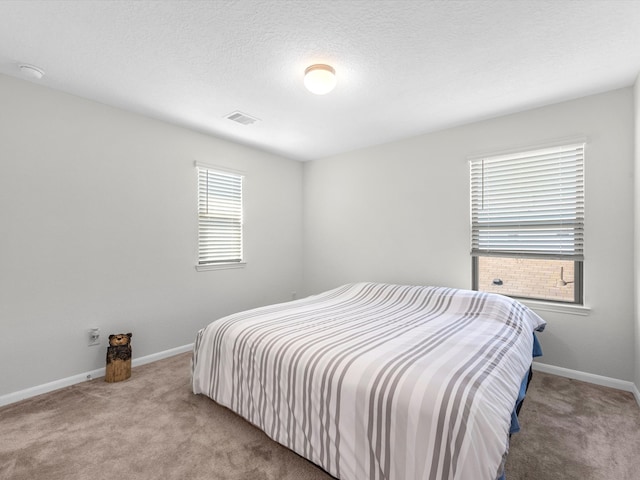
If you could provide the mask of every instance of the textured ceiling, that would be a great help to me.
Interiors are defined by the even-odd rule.
[[[300,160],[314,159],[465,123],[630,85],[640,70],[640,0],[468,1],[355,0],[73,1],[0,1],[0,73],[20,77],[19,63],[37,64],[46,74],[37,83]],[[314,63],[330,63],[339,75],[336,89],[326,96],[315,96],[304,89],[302,79],[305,67]],[[241,125],[224,118],[236,110],[261,119],[253,125]]]

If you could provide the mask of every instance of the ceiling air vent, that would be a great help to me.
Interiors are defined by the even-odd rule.
[[[235,122],[239,123],[243,125],[250,125],[256,123],[258,119],[238,111],[236,111],[226,116],[226,118]]]

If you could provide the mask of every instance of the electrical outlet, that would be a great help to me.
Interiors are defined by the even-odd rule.
[[[93,346],[100,345],[100,329],[98,328],[90,328],[88,333],[89,335],[89,339],[88,346]]]

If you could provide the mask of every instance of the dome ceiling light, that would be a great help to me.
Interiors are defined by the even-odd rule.
[[[20,64],[19,67],[22,74],[26,77],[31,79],[40,80],[44,75],[44,71],[38,67],[28,64]]]
[[[317,95],[323,95],[328,93],[335,88],[337,81],[335,74],[335,69],[329,65],[323,64],[315,64],[306,68],[305,72],[304,83],[305,87],[311,92]]]

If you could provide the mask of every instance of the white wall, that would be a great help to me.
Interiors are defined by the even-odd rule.
[[[300,291],[302,279],[302,164],[55,91],[0,75],[0,351],[2,355],[0,395],[103,367],[108,333],[133,332],[133,358],[192,343],[197,330],[219,316],[258,305],[289,300],[293,291]],[[195,160],[245,171],[245,246],[248,265],[243,269],[201,272],[195,270],[197,229]],[[88,347],[88,327],[101,327],[104,339],[101,347]]]
[[[133,331],[134,358],[191,343],[197,330],[215,318],[234,311],[289,299],[292,291],[304,291],[309,294],[350,281],[368,280],[470,287],[468,180],[466,156],[543,143],[572,135],[588,135],[585,298],[592,311],[587,317],[541,312],[550,325],[542,336],[544,363],[640,383],[640,314],[634,315],[634,296],[640,303],[640,281],[633,289],[634,137],[640,145],[640,80],[635,87],[635,133],[633,88],[624,89],[303,164],[0,75],[0,352],[0,396],[104,366],[106,334]],[[244,269],[196,273],[195,160],[246,171],[246,246],[248,266]],[[86,347],[88,327],[102,328],[102,347]],[[636,190],[636,226],[640,225],[640,194]],[[636,253],[640,252],[640,235],[636,235]],[[640,152],[635,151],[635,164],[640,166]]]
[[[633,89],[627,88],[577,100],[463,126],[312,162],[305,165],[304,178],[305,211],[304,224],[305,291],[312,293],[348,282],[361,280],[444,285],[468,289],[471,284],[471,262],[469,254],[469,205],[468,156],[542,144],[572,136],[587,136],[586,167],[585,300],[591,311],[587,316],[541,312],[549,327],[540,337],[544,351],[543,363],[627,381],[634,379],[634,281],[633,172],[634,166]]]

